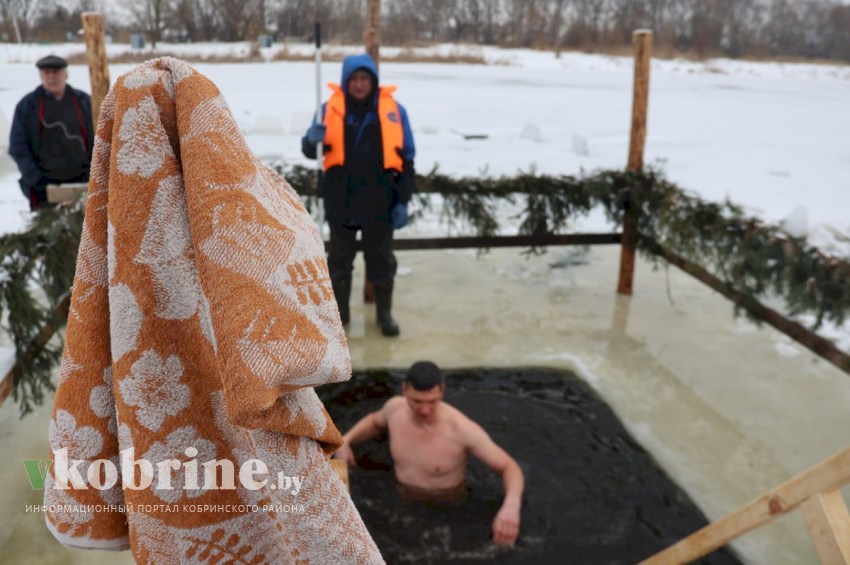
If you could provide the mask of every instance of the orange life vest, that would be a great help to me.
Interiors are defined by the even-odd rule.
[[[392,96],[396,86],[383,86],[379,88],[378,103],[378,115],[382,138],[383,168],[403,172],[403,160],[399,153],[403,146],[403,128],[398,105]],[[323,122],[326,127],[326,134],[324,140],[325,146],[330,148],[324,155],[323,167],[325,171],[335,166],[343,166],[345,159],[344,135],[345,121],[345,95],[340,86],[334,83],[327,84],[334,91],[326,105]]]

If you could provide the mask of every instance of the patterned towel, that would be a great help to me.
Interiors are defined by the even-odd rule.
[[[71,547],[131,550],[140,563],[383,563],[380,555],[344,487],[327,462],[327,454],[341,444],[341,436],[311,387],[350,378],[350,359],[328,277],[322,240],[292,187],[251,155],[223,98],[210,80],[176,58],[149,61],[118,79],[101,106],[85,220],[50,435],[54,459],[45,485],[46,523],[56,539]],[[211,461],[218,481],[205,485],[205,463]],[[224,479],[228,461],[235,470],[233,484]],[[117,481],[110,489],[109,467],[119,470]],[[266,475],[250,474],[257,469],[257,459],[269,470]],[[153,475],[139,460],[151,462]],[[64,448],[68,463],[59,461]]]

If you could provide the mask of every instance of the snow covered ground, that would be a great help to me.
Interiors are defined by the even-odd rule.
[[[730,60],[689,61],[654,60],[652,67],[646,162],[662,167],[672,180],[710,200],[729,199],[770,222],[784,222],[791,233],[804,234],[826,251],[850,257],[850,103],[850,66],[743,62]],[[511,175],[521,171],[561,174],[624,166],[627,153],[631,104],[632,60],[627,57],[544,52],[472,46],[440,45],[406,52],[447,57],[470,55],[489,64],[479,65],[386,62],[382,66],[382,82],[398,84],[397,98],[407,107],[417,141],[417,169],[425,172],[436,166],[446,175]],[[309,123],[315,102],[315,68],[311,62],[272,61],[276,54],[311,55],[311,44],[278,45],[261,51],[266,63],[236,64],[201,63],[194,65],[219,85],[254,152],[268,162],[312,164],[300,154],[300,138]],[[84,52],[81,44],[29,45],[2,44],[0,54],[0,233],[20,229],[27,220],[26,204],[17,189],[15,167],[5,154],[9,126],[16,102],[38,83],[34,62],[50,52],[68,56]],[[249,43],[163,45],[148,54],[169,53],[190,57],[247,56]],[[606,221],[600,211],[574,222],[575,231],[606,230]],[[83,65],[70,67],[70,84],[88,90],[88,71]],[[427,219],[399,236],[446,231],[436,221]],[[850,349],[850,330],[827,327],[822,332]],[[340,62],[326,62],[322,69],[323,82],[339,80]],[[358,47],[327,46],[326,59],[360,51]],[[131,51],[128,45],[108,45],[111,58]],[[132,65],[111,65],[113,80]],[[486,134],[487,140],[464,140],[463,133]],[[401,53],[399,48],[384,48],[381,53],[388,59]],[[503,216],[509,223],[510,209]]]
[[[730,198],[770,221],[788,220],[795,231],[810,232],[820,244],[834,243],[830,229],[850,234],[850,217],[846,213],[850,190],[850,103],[850,66],[756,63],[722,60],[699,61],[655,60],[652,69],[646,163],[659,163],[673,180],[711,200]],[[581,170],[623,166],[627,153],[633,65],[630,58],[564,53],[559,59],[549,52],[441,45],[417,53],[446,55],[471,54],[493,64],[483,65],[384,63],[381,82],[398,84],[397,98],[408,107],[418,146],[417,168],[424,171],[438,164],[442,172],[453,175],[508,174],[533,168],[543,173],[577,173]],[[309,62],[272,62],[249,64],[195,64],[221,88],[252,148],[263,158],[281,158],[286,164],[305,163],[298,144],[314,106],[314,65]],[[67,55],[82,52],[81,44],[16,46],[0,45],[0,129],[0,146],[7,143],[6,130],[17,100],[38,83],[33,61],[50,52]],[[159,52],[214,55],[247,54],[248,44],[160,45]],[[262,52],[269,58],[283,49],[292,54],[311,54],[310,45],[279,45]],[[13,173],[0,178],[0,197],[10,203],[15,199]],[[70,82],[86,90],[88,84],[86,67],[72,65]],[[340,63],[323,64],[323,81],[338,81]],[[8,219],[10,206],[3,206],[0,227],[14,230],[15,220]],[[488,140],[465,141],[457,132],[487,134]],[[331,47],[326,55],[356,52],[356,47]],[[109,45],[112,57],[131,50],[126,45]],[[112,65],[113,80],[131,66]],[[400,49],[384,47],[381,53],[390,58]]]

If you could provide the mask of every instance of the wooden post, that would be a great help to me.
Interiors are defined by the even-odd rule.
[[[368,54],[373,58],[378,67],[380,63],[379,53],[380,43],[381,5],[381,0],[367,0],[366,7],[366,16],[364,33],[363,37],[364,41],[364,45]],[[363,300],[365,304],[371,304],[375,302],[375,296],[374,285],[364,273]]]
[[[350,492],[350,489],[348,467],[347,463],[343,460],[339,459],[331,459],[330,463],[334,471],[340,479],[345,485]]]
[[[86,44],[87,57],[90,75],[92,103],[92,119],[95,130],[97,129],[99,110],[102,102],[108,92],[110,85],[110,81],[107,54],[106,56],[103,16],[95,12],[84,12],[81,16]]]
[[[627,169],[631,171],[638,171],[642,170],[646,130],[649,84],[650,62],[652,46],[652,31],[644,29],[633,32],[633,45],[635,61],[634,68],[633,103],[630,142]],[[632,204],[628,189],[624,196],[623,238],[621,252],[621,259],[617,293],[627,295],[632,295],[636,243],[637,239],[637,211]]]
[[[803,502],[800,508],[803,514],[821,563],[828,565],[844,565],[850,563],[850,516],[840,490],[834,490],[829,492],[818,494]]]
[[[367,0],[367,8],[364,35],[364,43],[367,52],[375,61],[379,65],[380,32],[381,16],[381,0]]]
[[[623,206],[624,210],[623,219],[623,226],[620,263],[618,280],[617,293],[623,295],[631,296],[633,292],[633,282],[634,274],[635,254],[637,242],[637,225],[636,211],[632,205],[631,192],[627,187],[623,192]]]

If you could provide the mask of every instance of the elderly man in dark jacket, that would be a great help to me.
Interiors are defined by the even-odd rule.
[[[343,63],[341,85],[329,84],[334,93],[323,106],[321,123],[314,122],[302,139],[302,151],[307,158],[316,158],[316,144],[323,143],[324,158],[321,191],[324,197],[326,218],[330,227],[330,244],[328,263],[332,285],[343,324],[348,323],[353,261],[356,253],[355,244],[357,232],[361,230],[367,276],[374,285],[378,323],[384,336],[398,336],[399,328],[391,314],[394,280],[397,264],[392,251],[393,231],[407,224],[407,205],[414,189],[414,140],[405,108],[393,99],[394,86],[379,86],[377,66],[368,53],[346,57]]]
[[[67,60],[51,54],[35,63],[39,69],[42,84],[20,101],[15,110],[10,136],[9,153],[16,163],[21,174],[20,187],[32,210],[47,205],[46,185],[53,184],[88,181],[94,136],[92,124],[91,100],[89,95],[67,84]]]

